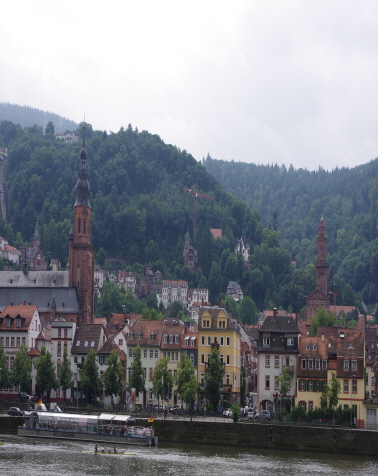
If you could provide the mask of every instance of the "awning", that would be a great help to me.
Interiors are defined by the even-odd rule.
[[[186,336],[184,339],[185,341],[190,339],[191,337],[190,336]]]
[[[191,337],[192,342],[193,341],[196,340],[197,337],[195,336],[193,337]]]
[[[129,415],[119,415],[103,413],[98,417],[98,420],[103,420],[113,422],[111,423],[120,422],[135,421],[135,418]]]

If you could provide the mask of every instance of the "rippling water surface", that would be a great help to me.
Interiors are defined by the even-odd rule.
[[[10,435],[0,435],[0,441],[5,442],[5,446],[0,446],[0,476],[81,476],[85,475],[114,476],[122,475],[142,476],[169,475],[180,476],[215,476],[223,473],[234,476],[255,474],[263,476],[329,475],[338,476],[351,474],[368,476],[378,474],[378,458],[312,453],[230,448],[232,447],[168,444],[161,444],[155,448],[124,446],[117,449],[131,453],[127,455],[98,455],[88,452],[94,449],[94,444],[64,441],[52,442],[25,439]]]

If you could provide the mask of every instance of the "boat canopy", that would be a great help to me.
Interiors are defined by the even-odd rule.
[[[107,421],[112,423],[121,422],[126,423],[126,422],[130,423],[134,423],[135,422],[135,418],[129,415],[119,415],[104,413],[102,413],[98,418],[98,420]]]

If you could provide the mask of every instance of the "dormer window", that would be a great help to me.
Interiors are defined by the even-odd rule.
[[[206,319],[203,320],[203,325],[202,327],[206,328],[210,328],[210,320]]]
[[[179,342],[179,335],[175,335],[175,343],[178,344]]]
[[[80,346],[80,341],[79,339],[76,343],[76,346]]]
[[[134,332],[130,332],[129,335],[129,340],[134,340],[134,336],[135,336]]]
[[[270,338],[268,337],[264,337],[263,340],[263,347],[270,347]]]
[[[16,321],[16,326],[17,328],[21,328],[22,324],[22,320],[21,318],[17,318]]]
[[[143,336],[142,332],[138,332],[137,336],[137,340],[141,340],[142,338],[142,334]]]
[[[10,317],[7,317],[6,320],[6,327],[9,328],[11,324],[11,320]]]
[[[154,332],[153,331],[150,335],[150,339],[151,341],[155,341],[156,339],[156,333]]]
[[[173,344],[173,334],[170,334],[169,337],[169,343],[172,344]]]
[[[164,343],[167,344],[168,342],[168,335],[166,334],[164,334]]]
[[[222,319],[224,320],[219,320],[218,323],[218,328],[220,328],[225,329],[226,327],[226,320]]]

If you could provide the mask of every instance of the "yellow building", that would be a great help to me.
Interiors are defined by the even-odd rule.
[[[224,369],[221,390],[221,396],[222,400],[227,400],[231,404],[237,402],[240,395],[241,352],[241,343],[240,324],[237,320],[233,319],[231,315],[226,309],[218,307],[204,307],[200,309],[198,328],[198,382],[200,385],[200,404],[204,403],[205,395],[205,375],[208,370],[208,366],[209,358],[213,348],[216,347],[219,351],[220,359],[223,364]]]

